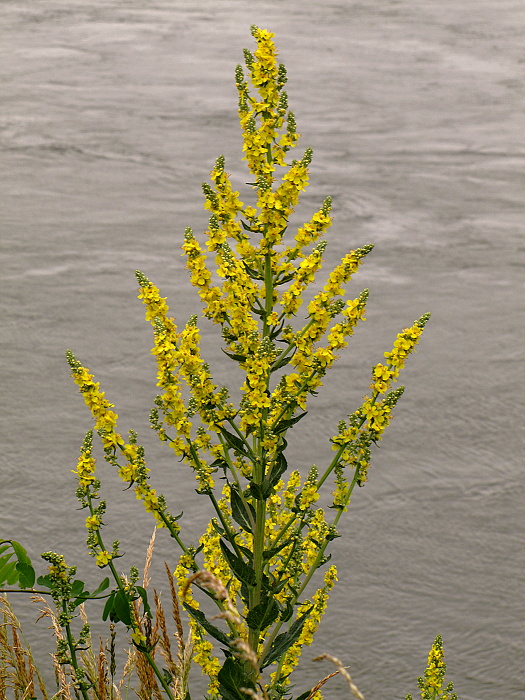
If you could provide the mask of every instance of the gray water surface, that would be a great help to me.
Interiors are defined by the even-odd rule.
[[[368,318],[333,371],[291,448],[292,466],[325,465],[338,420],[354,409],[367,389],[370,368],[390,346],[396,333],[429,310],[432,320],[402,379],[407,389],[375,460],[367,486],[357,492],[333,551],[341,578],[314,649],[305,653],[304,690],[326,670],[307,660],[325,651],[343,659],[368,700],[395,700],[413,692],[435,634],[443,634],[450,675],[462,700],[522,700],[524,696],[524,605],[523,340],[524,188],[525,4],[510,0],[372,0],[354,1],[274,0],[246,1],[125,0],[3,0],[0,7],[1,96],[2,288],[1,536],[21,540],[33,556],[52,548],[79,562],[86,578],[99,576],[84,552],[83,514],[75,510],[73,469],[89,419],[68,373],[63,354],[68,346],[96,375],[121,417],[121,429],[137,428],[147,446],[154,479],[195,537],[207,516],[191,480],[152,439],[147,418],[156,389],[150,330],[136,297],[135,268],[158,283],[181,323],[198,307],[179,252],[185,227],[206,228],[200,186],[220,153],[246,201],[250,197],[237,122],[233,73],[245,47],[251,47],[250,23],[272,29],[289,75],[288,91],[304,147],[314,148],[310,187],[295,218],[300,225],[329,193],[334,199],[335,223],[329,234],[328,263],[334,264],[350,248],[373,242],[376,246],[352,284],[351,294],[371,288]],[[123,494],[109,471],[102,472],[109,501],[107,539],[120,538],[127,555],[123,565],[140,564],[152,525],[129,493]],[[239,382],[221,354],[215,329],[203,323],[204,346],[217,382]],[[27,631],[41,659],[50,648],[49,634],[42,624]],[[170,542],[159,536],[158,559],[176,560]],[[344,683],[334,679],[325,697],[346,698]]]

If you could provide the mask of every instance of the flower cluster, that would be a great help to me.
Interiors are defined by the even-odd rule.
[[[330,591],[338,580],[337,575],[337,568],[333,565],[329,567],[324,576],[324,585],[317,590],[312,597],[312,600],[307,600],[300,604],[298,608],[298,616],[307,612],[307,617],[306,622],[297,641],[287,652],[280,664],[280,670],[282,675],[288,679],[295,666],[297,665],[303,647],[308,646],[312,644],[314,635],[320,625],[321,619],[326,610]]]
[[[100,391],[100,384],[93,381],[93,376],[87,368],[83,367],[69,349],[65,355],[72,371],[72,376],[95,420],[95,428],[101,439],[107,461],[118,468],[121,479],[125,482],[135,486],[135,492],[138,499],[142,500],[147,511],[152,513],[160,526],[164,526],[169,515],[165,511],[165,501],[149,483],[148,469],[144,459],[144,450],[136,441],[136,435],[131,431],[128,444],[116,430],[118,415],[111,410],[113,406],[105,397],[105,393]],[[87,489],[91,472],[87,470],[94,469],[94,463],[91,453],[91,437],[86,437],[81,450],[81,457],[77,466],[80,489]],[[108,563],[112,557],[109,553],[103,553],[96,561],[102,566]],[[88,486],[95,489],[95,493],[91,492],[91,498],[96,497],[99,485],[98,481],[94,480]],[[126,461],[125,465],[120,465],[117,458],[117,450],[123,455]],[[93,518],[98,515],[92,513]],[[82,499],[80,491],[78,496]],[[93,530],[94,526],[87,529]]]
[[[424,677],[418,678],[418,683],[421,693],[422,700],[457,700],[458,696],[454,691],[454,685],[451,681],[444,689],[444,681],[446,673],[446,664],[444,660],[444,655],[442,639],[441,635],[437,635],[428,655],[427,667],[424,673]],[[413,700],[412,695],[408,694],[405,700]]]

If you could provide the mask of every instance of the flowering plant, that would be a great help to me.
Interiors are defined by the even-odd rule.
[[[179,330],[157,286],[139,271],[136,275],[147,319],[152,325],[160,391],[150,416],[151,426],[181,462],[194,470],[198,492],[211,504],[212,518],[197,544],[188,543],[165,498],[152,486],[144,449],[133,430],[125,438],[118,428],[118,416],[88,369],[68,350],[67,357],[73,377],[96,423],[84,438],[76,471],[78,500],[86,511],[87,545],[99,568],[108,570],[116,586],[108,594],[109,576],[90,594],[61,556],[51,551],[43,555],[50,565],[48,574],[37,579],[41,587],[48,587],[59,609],[58,624],[64,631],[58,646],[59,663],[71,665],[76,690],[87,700],[96,683],[78,659],[90,631],[85,623],[77,639],[70,628],[78,607],[91,598],[105,598],[103,618],[126,625],[136,651],[147,661],[154,696],[188,699],[187,674],[174,661],[161,671],[155,651],[160,633],[153,628],[146,587],[138,585],[138,571],[133,566],[126,577],[117,570],[119,542],[108,546],[102,534],[107,503],[99,498],[101,485],[92,453],[94,433],[101,439],[105,456],[161,528],[165,528],[178,545],[179,559],[171,583],[189,617],[194,660],[209,679],[209,699],[240,700],[252,697],[274,700],[290,696],[292,674],[304,646],[310,644],[327,605],[328,594],[337,580],[336,566],[330,563],[329,548],[355,487],[366,484],[373,445],[380,441],[404,388],[392,388],[407,358],[417,344],[430,314],[425,314],[398,334],[390,351],[373,367],[369,392],[359,407],[340,423],[331,440],[334,458],[320,471],[314,464],[306,474],[290,469],[285,456],[289,431],[306,415],[309,402],[365,314],[368,290],[345,302],[344,288],[373,247],[366,245],[347,252],[308,303],[303,324],[294,325],[309,286],[322,266],[332,205],[330,197],[292,237],[288,235],[289,219],[308,183],[312,149],[295,160],[288,157],[299,139],[294,114],[288,108],[285,67],[278,63],[272,32],[251,27],[257,50],[244,52],[246,71],[238,65],[235,73],[245,160],[251,174],[255,205],[245,205],[232,185],[222,156],[218,158],[203,192],[210,214],[205,251],[191,229],[186,229],[183,248],[192,282],[202,300],[204,316],[220,326],[226,354],[244,373],[240,403],[233,405],[227,387],[217,387],[202,355],[196,314]],[[5,540],[4,550],[11,544],[17,563],[4,556],[12,581],[27,589],[35,584],[31,565],[19,543]],[[295,700],[319,700],[324,681],[298,695]],[[326,488],[332,494],[329,512],[315,505]],[[206,599],[216,608],[214,616],[203,603]],[[353,693],[362,697],[349,678]]]

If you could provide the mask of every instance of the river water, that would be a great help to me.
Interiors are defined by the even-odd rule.
[[[34,556],[49,548],[79,560],[86,578],[98,575],[83,555],[83,515],[77,512],[72,474],[81,440],[91,423],[67,371],[63,352],[68,346],[94,371],[121,416],[122,428],[136,427],[146,443],[155,479],[194,536],[206,517],[190,476],[184,476],[150,436],[147,417],[155,391],[150,331],[137,300],[133,270],[140,269],[160,286],[181,322],[197,307],[179,252],[185,225],[203,231],[206,221],[199,187],[221,152],[236,183],[249,198],[240,152],[233,70],[251,44],[250,23],[272,29],[289,74],[288,92],[304,145],[314,147],[310,186],[296,221],[301,224],[327,194],[333,195],[335,222],[329,236],[328,262],[334,264],[347,249],[372,242],[376,246],[353,283],[352,292],[371,287],[368,318],[333,371],[291,449],[294,466],[323,465],[331,454],[328,441],[339,419],[355,408],[367,387],[369,370],[399,331],[428,309],[433,314],[416,356],[412,356],[402,379],[407,389],[375,460],[367,486],[357,492],[333,552],[341,577],[315,647],[305,655],[304,687],[325,670],[308,660],[325,651],[345,661],[367,700],[395,700],[413,692],[435,634],[443,634],[449,674],[462,700],[520,700],[524,698],[524,566],[523,383],[522,379],[525,149],[523,136],[525,4],[516,0],[361,0],[260,0],[251,4],[240,0],[31,0],[1,2],[2,104],[1,122],[2,262],[1,536],[20,539]],[[106,474],[108,538],[121,537],[128,567],[141,557],[152,527],[137,504]],[[203,324],[204,345],[217,382],[238,381],[225,364],[214,329]],[[39,658],[49,649],[48,632],[23,611]],[[160,537],[156,556],[176,561],[170,543]],[[347,697],[343,683],[334,680],[325,697]]]

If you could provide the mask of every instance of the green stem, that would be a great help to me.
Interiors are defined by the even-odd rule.
[[[270,372],[274,371],[272,368],[276,365],[283,359],[285,358],[288,352],[292,349],[296,347],[296,342],[292,340],[288,345],[274,361],[270,369]],[[311,326],[314,322],[314,319],[311,319],[308,323],[302,330],[299,337],[301,338]]]
[[[237,435],[242,441],[246,447],[248,454],[248,456],[251,461],[255,465],[257,461],[257,458],[246,440],[246,439],[239,429],[235,423],[231,418],[226,418],[228,424],[233,428]]]
[[[318,553],[305,578],[295,597],[296,602],[310,581],[315,571],[318,567],[324,555],[327,546],[330,540],[325,538],[320,547]],[[359,466],[357,466],[354,472],[354,475],[346,496],[345,503],[339,508],[332,524],[335,527],[338,523],[346,506],[349,503],[352,492],[358,480],[359,472]]]
[[[265,256],[265,268],[264,272],[265,290],[265,313],[263,329],[263,336],[267,336],[269,333],[268,318],[271,314],[273,310],[273,284],[272,261],[271,253],[267,253]]]
[[[246,499],[243,493],[243,491],[237,471],[230,457],[228,448],[221,434],[218,435],[219,439],[223,448],[223,452],[224,458],[227,463],[231,473],[233,476],[234,481],[238,488],[238,494],[244,506],[247,513],[253,530],[255,529],[255,523],[252,518],[250,510],[248,507]]]
[[[308,572],[301,586],[290,601],[293,606],[296,602],[310,581],[314,573],[318,567],[323,557],[327,546],[330,540],[325,538],[320,547],[317,555]],[[360,467],[356,467],[353,479],[350,485],[345,502],[338,512],[332,525],[336,526],[344,510],[350,499],[353,490],[357,482]],[[261,660],[265,656],[272,645],[283,623],[281,620],[276,624],[265,644],[260,656]]]
[[[156,663],[151,653],[152,652],[141,652],[144,656],[157,677],[164,690],[166,694],[170,700],[176,700],[164,676],[161,672]]]
[[[64,625],[68,645],[71,657],[71,665],[74,671],[75,677],[75,684],[77,688],[81,693],[84,699],[85,700],[90,700],[87,690],[84,686],[83,681],[77,679],[77,673],[79,669],[78,661],[76,655],[76,649],[74,640],[69,623]],[[66,600],[62,599],[62,610],[65,615],[68,615],[68,606]],[[90,684],[92,684],[91,679],[87,676],[89,680]]]
[[[266,500],[257,500],[256,513],[256,526],[253,541],[253,565],[256,581],[255,585],[250,592],[250,610],[257,606],[261,599],[263,568],[264,536],[266,517]],[[259,645],[260,630],[256,629],[250,629],[248,641],[252,649],[257,653]]]
[[[235,538],[235,533],[233,533],[229,525],[225,519],[223,514],[218,504],[214,494],[210,491],[207,495],[208,495],[218,516],[222,526],[225,530],[228,541],[232,544],[236,554],[243,561],[243,556],[237,545]]]

